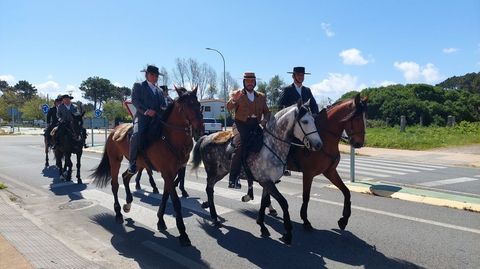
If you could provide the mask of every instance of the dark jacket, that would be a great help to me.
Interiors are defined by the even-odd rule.
[[[300,97],[296,89],[294,84],[292,82],[292,84],[288,86],[283,89],[278,102],[278,108],[279,110],[297,103],[298,99],[300,99]],[[301,93],[301,97],[303,102],[307,102],[310,98],[310,108],[312,113],[314,114],[318,114],[319,112],[318,106],[315,99],[312,94],[310,88],[303,86],[302,85]]]
[[[149,109],[158,112],[156,113],[161,113],[161,109],[166,106],[162,91],[160,89],[156,89],[156,93],[155,95],[149,86],[147,81],[140,83],[135,83],[133,87],[132,94],[132,103],[136,109],[136,113],[135,117],[143,118],[148,116],[144,115],[145,111]]]
[[[58,121],[57,114],[57,107],[55,106],[51,107],[50,107],[47,114],[47,125],[49,126],[53,126],[57,125]]]
[[[74,103],[70,104],[70,109],[68,109],[63,103],[61,104],[60,104],[57,110],[57,115],[58,121],[63,122],[61,123],[68,122],[72,122],[73,120],[73,114],[77,113],[77,109],[75,105],[73,104]]]

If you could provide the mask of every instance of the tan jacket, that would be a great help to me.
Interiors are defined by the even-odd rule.
[[[235,120],[246,122],[247,118],[252,117],[253,114],[257,119],[260,124],[262,118],[262,114],[267,121],[270,116],[270,112],[268,107],[266,103],[266,98],[264,94],[259,92],[255,91],[254,92],[255,97],[252,103],[248,98],[245,90],[237,90],[242,92],[240,98],[235,102],[231,97],[227,104],[227,109],[230,111],[235,113]]]

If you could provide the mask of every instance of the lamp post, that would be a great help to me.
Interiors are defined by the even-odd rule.
[[[215,49],[211,48],[205,48],[208,50],[214,51],[218,53],[222,57],[223,63],[223,71],[224,81],[223,85],[224,97],[224,129],[226,132],[227,122],[227,116],[226,109],[227,111],[226,105],[227,101],[226,86],[226,77],[225,64],[225,60],[223,54],[219,51]]]

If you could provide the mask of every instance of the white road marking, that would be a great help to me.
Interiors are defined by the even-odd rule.
[[[441,180],[426,182],[418,184],[419,185],[431,187],[444,185],[460,183],[473,181],[480,180],[480,179],[475,178],[463,177],[460,177],[456,178]]]
[[[434,221],[405,215],[388,212],[385,211],[368,208],[357,206],[352,206],[353,209],[369,212],[382,215],[408,220],[442,227],[478,234],[480,234],[480,230],[451,224]],[[340,206],[343,207],[343,203],[340,203],[332,201],[311,197],[310,200],[312,200],[323,203]]]
[[[356,165],[355,170],[361,173],[360,171],[370,171],[377,172],[388,173],[396,175],[405,175],[406,173],[396,171],[392,171],[387,169],[379,169],[379,166],[372,166],[378,168],[372,168],[359,165]],[[346,169],[350,169],[350,166],[341,164],[340,167],[342,167]]]
[[[382,168],[383,171],[397,171],[411,173],[415,173],[420,171],[418,170],[408,169],[404,168],[390,167],[390,165],[376,164],[368,164],[356,163],[356,167],[360,168],[367,167],[378,168]],[[341,165],[345,167],[350,167],[350,163],[346,164],[344,164],[340,163],[339,165]]]
[[[395,161],[383,159],[363,158],[356,158],[355,162],[361,162],[380,163],[406,165],[410,167],[414,167],[418,169],[420,169],[420,167],[425,168],[442,169],[448,167],[438,165],[415,163],[399,161]]]
[[[122,211],[123,216],[132,218],[136,222],[142,223],[145,226],[156,230],[157,226],[157,217],[156,219],[157,212],[137,204],[132,203],[132,207],[130,212],[126,213]],[[113,195],[108,194],[104,192],[94,189],[88,189],[80,192],[74,192],[74,194],[85,199],[91,200],[97,202],[101,206],[113,212],[114,212],[113,206],[114,202]],[[166,225],[168,229],[176,227],[175,218],[169,215],[164,215],[164,220]],[[127,202],[123,199],[119,198],[119,202],[121,206]]]
[[[209,268],[202,264],[196,262],[190,259],[189,258],[169,249],[162,246],[151,241],[147,240],[147,241],[142,242],[142,245],[178,263],[188,268],[208,269],[206,268]]]
[[[355,174],[362,175],[364,175],[376,178],[381,177],[390,177],[390,175],[388,175],[380,173],[376,173],[364,171],[359,171],[358,167],[356,167],[355,170]],[[336,170],[339,172],[350,173],[350,168],[346,168],[339,167],[338,166]],[[387,171],[382,171],[385,172]]]

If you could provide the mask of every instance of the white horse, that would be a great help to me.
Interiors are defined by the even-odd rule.
[[[265,209],[270,203],[270,195],[276,199],[282,208],[284,225],[286,231],[281,240],[287,244],[291,244],[292,236],[292,228],[287,201],[277,188],[275,184],[282,176],[285,168],[287,157],[293,137],[299,139],[309,150],[316,151],[322,147],[322,142],[309,109],[309,101],[304,104],[299,103],[283,109],[272,117],[264,130],[263,145],[258,153],[251,153],[245,160],[247,177],[258,181],[263,188],[261,206],[257,221],[261,228],[262,237],[271,235],[264,224]],[[215,224],[220,225],[215,208],[213,196],[213,189],[215,184],[229,173],[230,169],[231,157],[227,149],[233,138],[231,132],[221,132],[201,137],[196,144],[193,151],[193,169],[197,168],[202,160],[208,177],[206,190],[208,199],[203,205],[210,208],[210,214]],[[241,178],[245,178],[245,171],[242,172]]]

